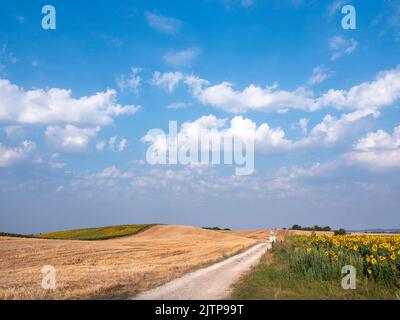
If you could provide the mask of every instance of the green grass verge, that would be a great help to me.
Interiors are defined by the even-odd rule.
[[[278,244],[274,251],[270,251],[265,254],[258,265],[256,266],[235,285],[231,298],[235,300],[269,300],[280,299],[285,300],[289,299],[298,300],[356,299],[360,300],[369,299],[400,299],[400,291],[398,287],[364,279],[358,279],[356,290],[344,290],[341,286],[341,280],[340,276],[334,280],[314,280],[292,270],[289,265],[289,251],[291,248],[286,244]]]
[[[155,225],[151,224],[139,224],[135,225],[130,225],[112,226],[97,228],[92,228],[72,230],[62,231],[43,234],[38,234],[34,236],[35,238],[48,239],[80,240],[104,240],[122,237],[133,235],[145,230]]]

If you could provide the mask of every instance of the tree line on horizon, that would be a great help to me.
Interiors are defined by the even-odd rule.
[[[346,230],[342,228],[341,228],[337,230],[331,230],[333,229],[329,226],[326,226],[322,227],[318,225],[314,225],[313,227],[303,227],[297,224],[295,224],[288,230],[292,230],[311,231],[326,231],[324,232],[334,231],[334,234],[337,235],[344,235],[346,234]]]

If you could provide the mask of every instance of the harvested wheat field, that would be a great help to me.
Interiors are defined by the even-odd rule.
[[[136,235],[117,239],[92,241],[62,240],[55,240],[0,237],[0,299],[79,299],[102,298],[124,298],[133,296],[139,292],[155,287],[180,276],[189,271],[222,259],[255,244],[257,240],[243,236],[184,226],[169,226],[157,225]],[[41,284],[43,276],[41,270],[44,265],[53,265],[57,271],[57,286],[55,290],[43,290]]]
[[[231,231],[221,231],[224,232],[224,233],[234,235],[248,238],[264,242],[268,240],[270,233],[270,231],[268,230],[233,230]]]

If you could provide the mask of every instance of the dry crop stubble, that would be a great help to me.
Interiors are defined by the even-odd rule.
[[[158,225],[133,236],[109,240],[89,241],[35,239],[0,237],[0,299],[76,299],[99,298],[124,298],[157,286],[182,275],[191,270],[214,262],[236,253],[256,243],[257,240],[234,234],[183,226],[168,226]],[[44,265],[53,265],[57,271],[57,290],[42,290],[41,283],[43,276],[41,270]]]

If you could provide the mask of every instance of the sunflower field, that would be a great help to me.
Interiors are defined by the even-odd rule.
[[[294,236],[293,241],[293,249],[290,255],[289,262],[292,270],[303,274],[312,279],[328,280],[337,278],[341,276],[342,267],[346,265],[351,265],[355,267],[357,271],[357,275],[363,275],[364,278],[381,282],[392,283],[399,281],[400,269],[400,235],[352,235],[338,236],[312,235],[310,236]]]

